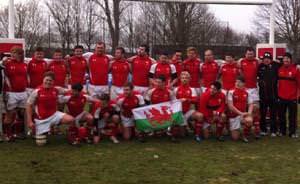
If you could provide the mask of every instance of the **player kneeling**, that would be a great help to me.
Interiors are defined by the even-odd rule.
[[[93,133],[94,135],[93,140],[94,144],[98,144],[102,137],[109,137],[112,142],[115,143],[119,143],[118,138],[117,140],[117,135],[119,132],[119,125],[120,119],[118,110],[116,104],[112,101],[110,101],[110,98],[108,94],[102,94],[99,98],[100,102],[94,102],[92,106],[92,113],[94,116],[94,129]]]
[[[33,109],[35,109],[36,118],[34,119],[35,125],[36,138],[36,143],[41,146],[47,143],[46,134],[50,131],[50,127],[54,125],[67,124],[73,126],[75,121],[73,117],[69,115],[59,111],[57,111],[58,95],[60,94],[64,94],[67,92],[62,88],[53,86],[55,78],[54,72],[45,72],[43,80],[43,84],[32,92],[28,99],[26,107],[27,119],[28,127],[32,129],[35,127],[33,122],[32,115],[34,114]],[[70,144],[77,144],[77,142],[75,141]]]
[[[245,83],[244,78],[240,77],[239,76],[236,80],[235,89],[229,91],[228,96],[228,106],[230,111],[228,117],[229,115],[229,119],[231,135],[232,139],[236,141],[240,138],[240,130],[242,124],[243,126],[243,140],[244,142],[248,142],[248,140],[249,132],[252,126],[253,122],[252,112],[253,110],[253,101],[248,93],[245,88]]]
[[[83,88],[83,86],[79,83],[77,84],[73,84],[72,87],[72,92],[69,94],[65,95],[62,99],[62,103],[66,104],[68,109],[69,114],[75,117],[75,125],[77,126],[70,126],[69,129],[68,136],[69,142],[79,141],[80,142],[85,142],[90,143],[91,141],[91,133],[90,133],[93,127],[93,117],[91,114],[84,110],[86,103],[88,102],[92,103],[93,102],[97,102],[99,101],[87,95],[82,92]]]
[[[134,92],[133,91],[134,86],[130,83],[126,83],[123,88],[123,90],[124,94],[118,97],[117,100],[117,104],[120,108],[121,112],[120,115],[123,128],[123,137],[125,140],[129,140],[132,136],[134,134],[135,128],[134,120],[132,110],[133,109],[144,105],[145,103],[142,95],[138,94]]]
[[[173,134],[175,135],[179,134],[177,133],[178,129],[181,136],[186,132],[186,128],[189,120],[194,120],[195,118],[195,113],[196,111],[191,106],[197,102],[197,93],[195,89],[196,88],[191,88],[189,84],[190,80],[190,75],[187,71],[183,71],[180,75],[180,85],[174,89],[174,94],[175,92],[176,99],[180,99],[182,102],[182,110],[184,114],[184,122],[181,127],[174,126],[172,135]],[[198,139],[195,139],[200,142],[201,140],[200,136]]]
[[[226,97],[225,97],[224,93],[221,92],[221,86],[220,82],[216,81],[210,87],[210,89],[207,89],[201,96],[199,101],[200,103],[198,106],[198,111],[195,115],[197,122],[197,124],[195,125],[198,135],[196,133],[196,141],[199,136],[200,136],[202,127],[203,129],[203,134],[204,138],[208,138],[211,130],[211,124],[214,123],[216,124],[216,135],[218,140],[220,141],[224,141],[223,132],[226,120],[226,116],[224,112],[225,110],[225,101]]]

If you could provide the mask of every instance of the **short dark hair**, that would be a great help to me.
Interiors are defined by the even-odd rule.
[[[55,73],[51,71],[46,71],[48,72],[45,72],[43,76],[45,77],[43,78],[49,77],[53,79],[54,81],[55,79]]]
[[[245,78],[244,77],[240,75],[241,76],[239,76],[235,79],[238,80],[244,83],[245,83]]]
[[[162,75],[160,75],[157,77],[155,78],[158,79],[162,81],[162,82],[166,82],[166,77]]]
[[[122,54],[125,54],[125,49],[122,47],[118,47],[114,50],[120,50]]]
[[[109,94],[103,93],[105,94],[100,95],[100,100],[105,101],[109,101],[110,99],[110,98]]]
[[[160,55],[169,56],[169,53],[166,51],[162,51],[161,50]]]
[[[77,45],[73,48],[75,49],[73,50],[80,49],[84,50],[84,47],[81,45]]]
[[[62,50],[58,48],[56,49],[55,49],[54,53],[62,53]]]
[[[44,49],[41,47],[37,47],[35,50],[35,52],[44,52]]]
[[[211,84],[219,91],[220,90],[222,86],[220,82],[218,81],[216,81]]]
[[[81,92],[83,88],[82,84],[78,83],[72,85],[72,90],[75,90]]]
[[[245,52],[251,51],[249,52],[255,52],[254,48],[252,47],[247,47],[245,50]]]
[[[123,87],[129,87],[132,91],[134,89],[134,85],[130,82],[126,82]]]
[[[105,48],[106,46],[105,42],[101,41],[99,41],[95,44],[98,45],[104,45]]]
[[[291,59],[292,59],[292,54],[288,52],[286,52],[283,57],[287,57]]]
[[[148,53],[149,53],[150,49],[148,45],[146,44],[141,44],[140,47],[144,47],[145,48],[145,52]]]
[[[236,56],[232,53],[234,52],[225,52],[224,57],[229,56],[230,56],[234,58]]]
[[[179,49],[176,49],[174,53],[175,54],[177,52],[181,52],[182,54],[183,51]]]

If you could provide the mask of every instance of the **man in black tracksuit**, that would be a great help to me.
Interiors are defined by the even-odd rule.
[[[277,119],[277,107],[278,109],[277,98],[278,100],[277,90],[278,70],[281,65],[281,64],[273,61],[273,59],[272,55],[268,52],[265,52],[263,58],[262,63],[259,65],[258,70],[258,83],[259,87],[260,105],[261,122],[260,126],[261,130],[264,134],[267,134],[266,119],[266,115],[269,108],[271,121],[270,128],[271,136],[276,136],[277,131],[277,127],[276,123]]]

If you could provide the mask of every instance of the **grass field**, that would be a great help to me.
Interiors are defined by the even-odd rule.
[[[237,142],[227,141],[223,143],[217,141],[213,139],[204,141],[200,144],[193,141],[191,137],[183,139],[179,144],[172,143],[166,138],[159,139],[155,138],[150,139],[145,143],[140,143],[136,141],[126,142],[117,145],[105,140],[98,145],[84,145],[80,147],[73,147],[68,145],[63,137],[50,137],[50,144],[44,147],[39,147],[35,146],[33,140],[29,139],[12,143],[0,143],[0,184],[7,184],[15,183],[26,184],[112,184],[117,183],[126,184],[135,183],[148,184],[159,184],[178,183],[182,184],[205,183],[238,183],[249,184],[253,183],[262,184],[272,184],[276,183],[281,184],[285,183],[294,184],[300,183],[300,139],[280,138],[266,138],[246,144],[241,142]]]

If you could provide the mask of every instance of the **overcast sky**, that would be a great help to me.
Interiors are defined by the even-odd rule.
[[[254,16],[254,13],[257,7],[258,6],[240,5],[210,5],[211,10],[212,10],[221,21],[228,22],[231,27],[237,31],[240,32],[250,33],[251,32],[252,24],[252,20]],[[0,5],[4,6],[7,5],[9,0],[0,0]],[[15,3],[25,1],[27,0],[15,0]]]

